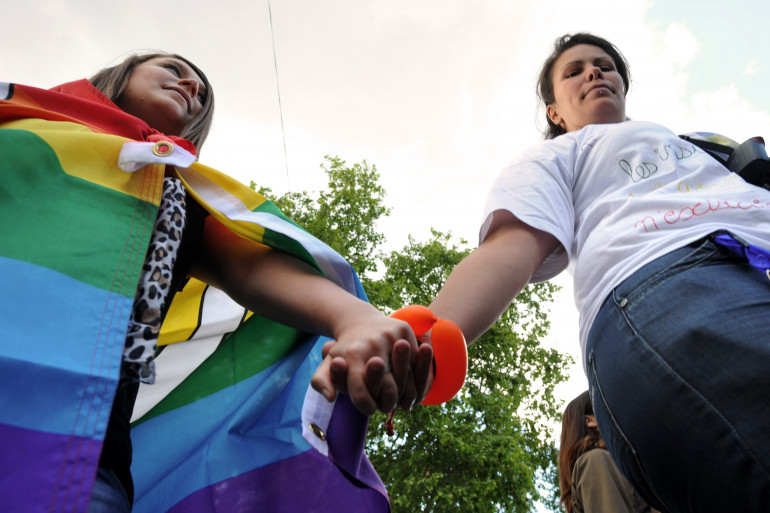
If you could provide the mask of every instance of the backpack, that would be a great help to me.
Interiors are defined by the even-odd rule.
[[[740,144],[720,135],[706,132],[695,132],[679,136],[704,150],[728,169],[742,177],[748,183],[770,190],[770,160],[767,154],[763,137],[753,137]]]

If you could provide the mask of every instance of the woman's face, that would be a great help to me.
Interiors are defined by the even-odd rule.
[[[153,128],[169,135],[180,135],[185,127],[199,115],[203,108],[202,102],[205,98],[205,86],[201,79],[188,64],[181,60],[171,57],[155,57],[136,66],[132,72],[125,89],[121,94],[116,103],[122,110],[143,120]]]
[[[547,106],[547,114],[553,123],[562,127],[568,132],[578,130],[589,124],[612,123],[625,121],[625,93],[623,81],[612,58],[603,49],[592,45],[581,44],[570,48],[560,55],[554,64],[552,75],[554,98],[554,102]]]

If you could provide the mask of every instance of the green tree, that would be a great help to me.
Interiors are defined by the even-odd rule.
[[[288,217],[334,249],[348,261],[357,272],[366,291],[372,283],[370,276],[377,270],[377,263],[381,256],[381,246],[385,241],[385,236],[377,231],[376,223],[381,217],[389,215],[390,209],[384,206],[385,190],[378,182],[379,176],[375,166],[370,166],[365,160],[347,167],[345,162],[338,157],[327,156],[321,167],[328,177],[328,189],[316,194],[306,192],[291,192],[275,198],[269,188],[262,187],[258,191],[273,201]],[[251,187],[256,189],[256,184],[252,180]]]
[[[399,411],[395,418],[396,436],[388,437],[383,426],[386,415],[378,413],[371,418],[366,451],[389,491],[394,513],[460,511],[469,512],[530,512],[537,500],[556,510],[556,449],[549,430],[558,417],[553,388],[564,379],[569,357],[541,345],[549,326],[545,307],[553,298],[556,286],[547,283],[526,287],[498,321],[469,351],[469,371],[466,383],[458,397],[441,406],[417,407],[409,412]],[[421,243],[411,238],[403,249],[386,254],[380,249],[386,238],[376,230],[377,220],[391,211],[384,206],[385,190],[378,184],[379,174],[366,161],[349,167],[340,158],[327,156],[322,167],[329,178],[328,189],[314,196],[304,191],[272,199],[287,215],[344,256],[357,271],[372,303],[387,312],[408,304],[430,304],[451,270],[471,251],[465,241],[453,242],[450,235],[433,230],[431,239]],[[263,194],[270,196],[270,189],[262,189]]]
[[[398,412],[395,418],[396,437],[384,436],[381,424],[382,414],[373,416],[367,443],[369,456],[389,489],[394,513],[411,511],[516,512],[530,511],[536,499],[554,505],[552,496],[540,492],[547,484],[556,487],[555,447],[549,435],[551,424],[557,417],[553,392],[554,386],[565,379],[565,357],[554,350],[544,348],[540,342],[547,334],[548,322],[544,306],[551,300],[556,287],[546,283],[526,288],[492,328],[469,348],[469,375],[459,396],[442,406],[414,408],[411,412]],[[406,304],[429,304],[456,264],[470,252],[464,240],[458,245],[452,243],[449,235],[433,231],[431,240],[421,244],[411,239],[405,249],[384,258],[385,273],[379,284],[378,306],[393,308]]]

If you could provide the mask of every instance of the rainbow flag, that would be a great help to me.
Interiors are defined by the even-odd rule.
[[[236,233],[301,258],[353,294],[365,297],[354,271],[339,255],[284,217],[269,201],[231,178],[199,163],[180,145],[170,156],[155,155],[147,127],[116,109],[96,93],[77,95],[0,83],[0,273],[3,334],[0,349],[0,512],[85,512],[116,387],[129,315],[157,208],[166,165],[174,165],[187,188],[204,208]],[[156,384],[141,387],[132,428],[136,512],[329,511],[341,512],[390,511],[383,484],[362,451],[368,419],[357,412],[345,396],[330,404],[308,386],[325,339],[249,314],[216,289],[193,280],[175,298],[161,335]]]

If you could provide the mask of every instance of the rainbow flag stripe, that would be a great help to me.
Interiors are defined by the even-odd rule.
[[[269,201],[226,175],[195,162],[184,168],[173,155],[166,161],[151,154],[152,143],[142,143],[142,137],[101,121],[115,115],[114,107],[74,95],[0,83],[0,217],[0,276],[4,293],[0,296],[3,331],[0,357],[0,512],[85,512],[117,383],[129,313],[157,208],[166,164],[177,166],[180,177],[202,206],[236,233],[299,257],[353,294],[365,297],[354,271],[339,255],[284,217]],[[323,337],[305,334],[244,311],[221,292],[192,279],[174,301],[161,336],[157,384],[141,387],[132,428],[136,512],[327,511],[390,511],[385,488],[363,452],[367,421],[344,397],[330,405],[307,385],[319,361]],[[120,168],[121,154],[132,144],[141,166],[132,173]]]

